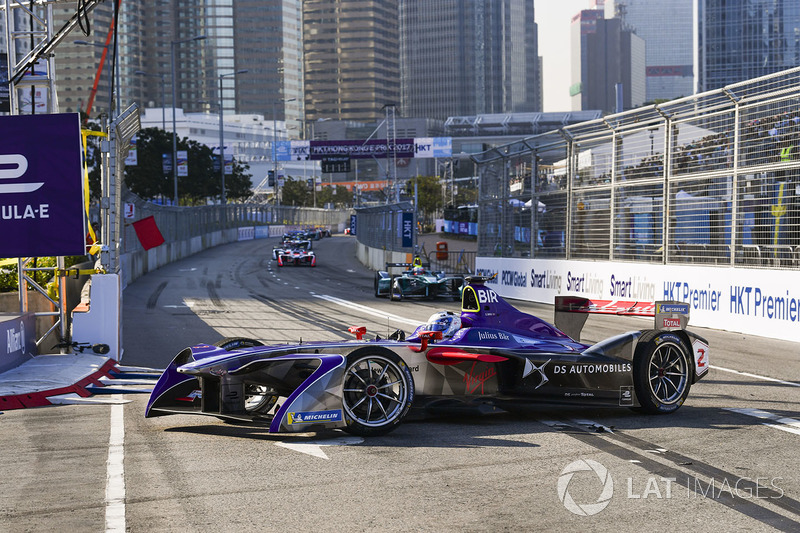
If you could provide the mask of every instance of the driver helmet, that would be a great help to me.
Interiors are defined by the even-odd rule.
[[[421,275],[425,273],[425,271],[423,267],[421,266],[416,266],[412,269],[412,273],[415,275]]]
[[[461,321],[460,316],[450,311],[444,311],[433,314],[428,320],[425,329],[429,331],[441,331],[443,338],[448,338],[453,336],[461,327]]]

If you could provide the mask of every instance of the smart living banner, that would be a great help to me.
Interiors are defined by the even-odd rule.
[[[0,233],[0,258],[81,255],[85,253],[85,230],[84,220],[81,157],[80,118],[77,113],[55,114],[0,116]]]
[[[739,332],[792,341],[800,341],[800,273],[793,271],[716,267],[552,260],[478,257],[475,262],[478,275],[498,275],[486,284],[502,296],[506,297],[552,304],[557,295],[573,295],[592,299],[632,301],[676,300],[690,304],[690,325]]]

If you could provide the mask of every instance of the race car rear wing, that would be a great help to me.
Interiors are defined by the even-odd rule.
[[[416,256],[411,263],[386,263],[386,267],[387,271],[391,268],[404,268],[408,270],[418,266],[426,268],[430,268],[431,266],[430,262],[422,262],[419,256]]]
[[[654,317],[654,329],[666,331],[681,330],[687,327],[689,319],[689,303],[674,301],[643,302],[635,301],[603,300],[595,300],[574,296],[557,296],[555,300],[555,313],[554,322],[556,327],[576,341],[580,341],[580,334],[584,326],[589,314],[607,314],[627,316]]]

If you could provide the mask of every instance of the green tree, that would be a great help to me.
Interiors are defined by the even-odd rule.
[[[165,155],[171,167],[172,161],[172,135],[159,128],[147,128],[137,132],[137,165],[126,167],[126,176],[125,181],[130,190],[146,200],[161,197],[172,198],[174,194],[174,178],[172,172],[165,173],[163,162]],[[187,150],[188,176],[178,176],[178,194],[181,202],[194,205],[205,203],[208,198],[218,198],[221,192],[222,182],[219,167],[215,169],[213,152],[208,146],[187,138],[177,139],[177,150]],[[250,197],[252,184],[249,165],[234,160],[233,174],[225,176],[226,196],[232,200],[243,200]]]
[[[159,197],[172,198],[174,193],[174,184],[172,174],[164,171],[163,161],[165,154],[171,166],[172,162],[172,139],[170,134],[158,128],[148,128],[140,130],[137,134],[137,166],[126,166],[126,172],[125,183],[132,192],[145,199],[153,199]],[[179,142],[178,149],[187,149],[181,147]]]
[[[437,176],[419,176],[409,179],[407,189],[413,199],[415,184],[417,188],[418,209],[425,224],[431,224],[434,214],[443,207],[442,190],[442,186]]]
[[[306,206],[309,201],[311,201],[311,195],[305,180],[295,180],[291,178],[286,178],[281,193],[282,195],[281,204],[288,206]]]

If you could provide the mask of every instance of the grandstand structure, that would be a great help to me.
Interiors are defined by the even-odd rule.
[[[800,267],[800,67],[700,94],[566,126],[473,155],[480,180],[478,211],[479,256],[571,259],[789,269]]]

